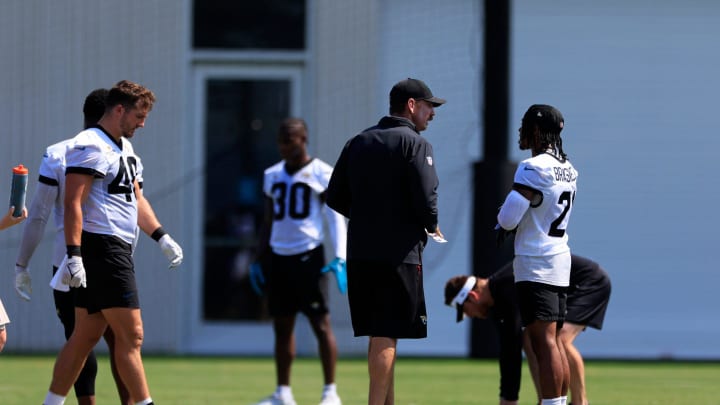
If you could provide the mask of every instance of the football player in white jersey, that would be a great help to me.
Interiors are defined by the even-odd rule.
[[[275,393],[258,403],[264,405],[295,405],[290,385],[291,364],[295,356],[294,327],[297,313],[302,312],[307,316],[318,342],[325,384],[321,398],[321,405],[341,405],[335,383],[335,369],[337,358],[337,346],[330,322],[328,303],[328,271],[334,272],[341,294],[346,291],[346,225],[343,217],[325,205],[324,196],[333,168],[319,159],[311,157],[307,151],[307,125],[302,119],[288,118],[281,123],[278,136],[278,145],[282,161],[265,170],[263,188],[266,198],[265,215],[257,256],[264,265],[264,271],[256,262],[251,269],[251,280],[256,288],[265,284],[270,314],[273,318],[277,388]],[[335,259],[326,267],[323,246],[323,216],[327,220],[329,232],[334,245]]]
[[[0,220],[0,230],[16,225],[24,221],[28,215],[28,210],[24,207],[20,216],[16,218],[12,215],[14,211],[14,206],[11,206],[8,211]],[[10,323],[10,320],[5,310],[1,299],[0,302],[0,353],[3,349],[7,340],[7,336],[6,325]]]
[[[66,273],[70,287],[81,287],[76,291],[75,329],[56,359],[51,385],[43,405],[62,405],[86,358],[107,327],[111,328],[115,337],[114,355],[121,378],[126,385],[133,403],[143,405],[152,404],[140,353],[143,333],[137,286],[135,282],[132,252],[138,228],[160,243],[161,248],[171,261],[171,268],[182,263],[182,250],[162,228],[149,203],[143,196],[138,177],[139,158],[135,155],[129,140],[137,128],[142,128],[155,100],[154,94],[143,86],[127,81],[120,81],[107,94],[105,113],[95,126],[79,133],[66,152],[66,165],[64,211],[64,232],[67,254],[58,270]]]
[[[506,198],[498,214],[498,225],[505,231],[515,231],[513,268],[522,320],[538,361],[543,405],[566,405],[570,372],[567,359],[557,331],[562,327],[566,311],[566,291],[569,284],[571,260],[566,231],[576,192],[577,171],[568,160],[562,146],[561,132],[564,126],[564,119],[560,111],[549,105],[536,104],[529,107],[523,117],[518,144],[522,150],[531,150],[532,158],[521,161],[515,173],[513,189]]]
[[[63,207],[66,151],[72,143],[72,138],[51,145],[46,149],[38,171],[39,177],[37,186],[31,202],[29,218],[24,227],[15,267],[15,289],[19,296],[26,301],[30,301],[32,289],[31,278],[28,266],[34,252],[41,241],[47,223],[52,213],[56,225],[55,230],[54,250],[52,256],[52,276],[57,271],[65,255],[65,245],[63,219]],[[91,350],[74,386],[75,392],[79,405],[95,405],[95,380],[97,373],[97,363],[95,355]],[[74,291],[63,291],[53,290],[56,313],[63,326],[66,340],[73,332],[75,321]],[[94,90],[86,97],[83,107],[85,129],[95,125],[105,112],[105,99],[109,90],[103,88]],[[117,372],[114,357],[110,356],[111,369],[118,391],[121,404],[131,404],[128,392]],[[114,335],[108,327],[103,335],[111,354],[114,349]]]

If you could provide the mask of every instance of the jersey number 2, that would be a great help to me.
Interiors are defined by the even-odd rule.
[[[564,237],[566,230],[564,229],[560,229],[559,227],[563,222],[566,216],[569,211],[574,200],[575,194],[568,191],[564,191],[560,196],[558,200],[558,204],[564,206],[562,213],[552,222],[549,230],[548,235],[554,237]]]

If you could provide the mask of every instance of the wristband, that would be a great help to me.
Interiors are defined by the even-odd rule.
[[[81,258],[81,247],[78,245],[66,245],[67,256],[69,257],[76,256],[80,256]]]
[[[157,241],[165,235],[168,233],[160,226],[151,234],[151,238],[156,241]]]

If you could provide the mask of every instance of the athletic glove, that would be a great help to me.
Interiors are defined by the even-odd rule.
[[[30,274],[27,268],[20,266],[16,264],[15,269],[16,274],[15,281],[15,289],[18,295],[23,299],[27,301],[31,300],[30,294],[32,293],[31,278]]]
[[[347,282],[346,261],[343,259],[338,257],[333,260],[327,265],[321,269],[321,273],[324,273],[330,271],[335,274],[335,276],[338,288],[341,294],[344,294],[347,290]]]
[[[259,262],[255,262],[250,265],[250,272],[249,274],[251,286],[254,291],[258,296],[262,296],[264,294],[265,280],[262,268]]]
[[[495,226],[496,236],[496,243],[497,247],[498,247],[502,246],[507,238],[516,233],[517,228],[508,231],[503,228],[498,224]]]
[[[81,256],[68,256],[67,260],[65,265],[68,273],[63,275],[63,283],[76,288],[81,287],[85,288],[87,286],[86,279],[86,274],[82,260]]]
[[[182,263],[183,257],[183,252],[181,247],[171,238],[169,234],[164,234],[158,241],[161,249],[170,262],[169,268],[174,269]]]

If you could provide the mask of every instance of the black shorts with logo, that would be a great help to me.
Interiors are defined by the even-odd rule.
[[[328,314],[328,273],[320,273],[325,263],[324,250],[322,244],[316,248],[301,254],[286,256],[271,253],[269,270],[266,275],[267,280],[268,308],[271,316],[275,317],[284,316],[292,316],[300,312],[309,317]]]
[[[76,301],[76,306],[86,308],[89,314],[95,313],[105,309],[118,307],[125,308],[139,308],[139,300],[134,271],[131,245],[112,235],[98,234],[82,231],[82,257],[87,279],[87,288],[77,288]]]
[[[557,322],[557,328],[561,328],[566,316],[566,301],[567,297],[566,292],[567,288],[535,282],[522,281],[515,284],[523,326],[527,326],[536,320],[545,321]]]
[[[427,316],[424,293],[422,265],[405,263],[394,265],[384,262],[357,260],[349,260],[347,264],[348,286],[348,295],[351,317],[355,336],[387,337],[392,338],[427,338]]]
[[[600,330],[602,328],[611,293],[611,282],[608,274],[595,262],[589,259],[575,255],[572,255],[572,268],[569,287],[567,291],[567,308],[566,321],[579,325],[585,325]]]

